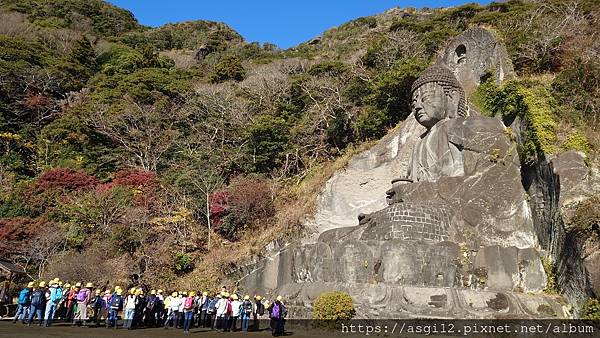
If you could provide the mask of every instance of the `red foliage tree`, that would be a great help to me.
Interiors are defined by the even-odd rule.
[[[93,176],[81,171],[77,171],[66,168],[54,168],[56,169],[51,169],[42,174],[36,181],[36,187],[38,191],[53,190],[57,189],[73,191],[74,190],[79,190],[93,188],[98,184],[98,180]]]
[[[18,217],[14,218],[0,219],[0,257],[8,258],[12,255],[22,252],[27,246],[29,241],[42,231],[43,221],[39,219],[33,219],[26,217]]]
[[[155,173],[148,171],[136,169],[127,169],[125,170],[121,170],[116,173],[112,183],[116,185],[133,187],[142,188],[155,187],[158,183],[157,177]]]
[[[218,228],[223,222],[223,218],[226,216],[228,209],[229,191],[222,190],[214,193],[210,195],[209,200],[210,217],[212,225]]]

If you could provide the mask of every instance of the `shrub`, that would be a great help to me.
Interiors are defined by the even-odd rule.
[[[591,146],[588,140],[585,135],[578,131],[569,135],[565,141],[562,147],[565,150],[574,150],[582,152],[589,156],[591,150]]]
[[[582,319],[593,320],[600,320],[600,300],[592,298],[588,298],[585,302],[582,307],[581,312],[581,317]]]
[[[317,320],[334,321],[338,321],[349,320],[353,318],[355,314],[355,311],[352,298],[346,293],[338,291],[323,293],[316,299],[313,308],[313,319]]]
[[[579,122],[578,120],[594,129],[597,128],[600,117],[600,61],[594,59],[589,61],[578,61],[558,74],[552,84],[553,93],[564,106],[564,117]]]
[[[231,240],[235,240],[239,237],[240,232],[254,224],[259,220],[265,222],[274,215],[275,209],[273,202],[273,198],[269,182],[264,179],[256,177],[237,177],[232,181],[228,190],[228,198],[227,215],[223,218],[223,223],[219,226],[218,230],[222,235]]]
[[[214,71],[210,74],[209,78],[211,82],[215,83],[219,83],[231,80],[237,81],[241,81],[245,78],[246,72],[244,68],[241,63],[240,59],[236,56],[231,55],[227,55],[216,65]]]
[[[186,253],[177,252],[175,255],[174,260],[174,268],[176,272],[181,274],[184,273],[191,271],[193,268],[192,256]]]
[[[540,154],[554,154],[557,150],[556,123],[552,109],[556,104],[547,87],[537,82],[519,81],[510,81],[498,86],[492,76],[488,76],[474,95],[474,102],[481,106],[483,111],[492,116],[500,116],[506,125],[510,125],[518,115],[522,118],[527,127],[524,133],[523,141],[520,150],[523,159],[534,158]]]

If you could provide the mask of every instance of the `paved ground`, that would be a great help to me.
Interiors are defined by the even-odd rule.
[[[67,324],[59,323],[48,328],[44,327],[40,327],[34,324],[30,327],[18,323],[13,325],[11,321],[2,320],[0,323],[0,338],[44,338],[48,337],[57,338],[83,338],[97,338],[144,337],[154,338],[163,337],[252,337],[271,337],[270,331],[266,330],[258,332],[235,332],[227,333],[211,331],[206,329],[198,328],[192,329],[189,334],[184,334],[182,330],[178,329],[166,329],[159,328],[132,330],[128,330],[120,328],[116,330],[104,328],[82,327],[72,327]],[[285,337],[311,338],[315,337],[340,336],[332,332],[311,331],[293,329],[295,330],[286,330]]]

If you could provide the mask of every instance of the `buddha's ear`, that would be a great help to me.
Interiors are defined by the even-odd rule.
[[[451,89],[448,94],[449,100],[453,105],[454,106],[458,107],[461,95],[459,91],[456,89]]]
[[[453,118],[458,116],[458,109],[461,96],[461,94],[457,89],[453,89],[448,92],[447,97],[448,101],[447,111],[447,115],[449,118]]]

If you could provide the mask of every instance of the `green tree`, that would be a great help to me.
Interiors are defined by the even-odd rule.
[[[252,164],[252,171],[260,173],[266,173],[279,166],[285,157],[285,152],[289,146],[287,127],[283,119],[265,115],[261,115],[247,128],[245,133],[247,142],[246,153]]]
[[[245,78],[246,72],[240,60],[237,56],[231,55],[227,55],[216,65],[214,71],[210,74],[209,78],[211,82],[215,83],[219,83],[231,80],[237,81],[241,81]]]

